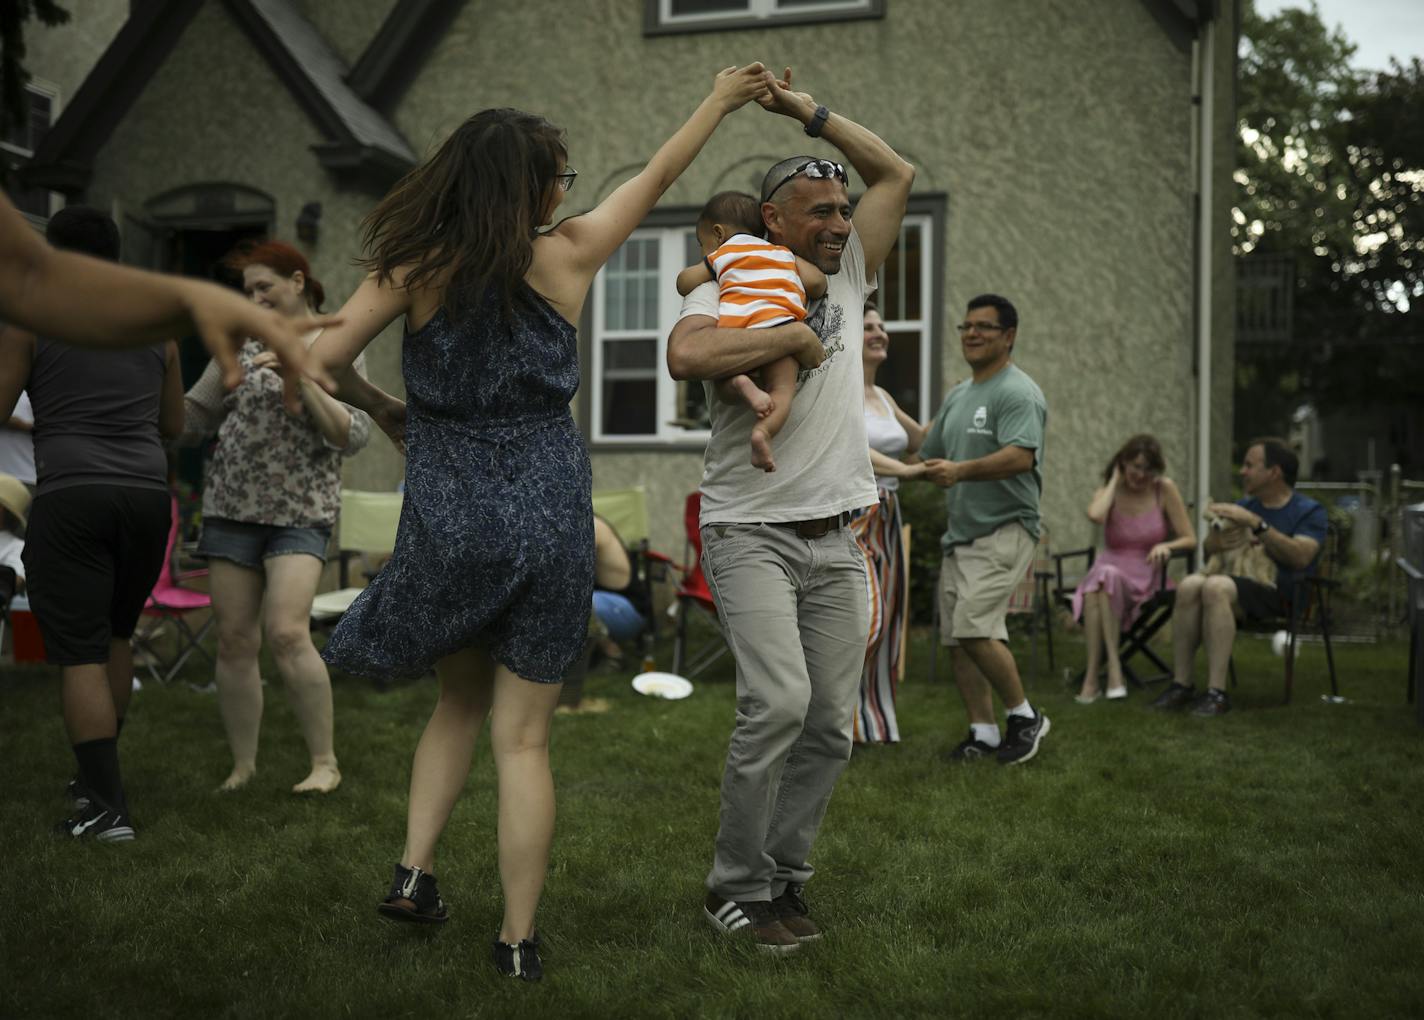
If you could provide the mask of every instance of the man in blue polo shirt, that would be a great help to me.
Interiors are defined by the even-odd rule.
[[[1259,541],[1278,569],[1275,586],[1240,576],[1193,574],[1183,580],[1176,594],[1173,618],[1174,681],[1152,704],[1152,708],[1175,709],[1194,701],[1193,715],[1216,716],[1231,709],[1225,687],[1238,619],[1268,620],[1286,615],[1299,582],[1314,573],[1316,561],[1327,532],[1327,514],[1322,504],[1292,491],[1298,474],[1298,458],[1284,440],[1270,437],[1254,440],[1247,448],[1240,471],[1245,497],[1236,503],[1209,503],[1208,510],[1226,520],[1242,525],[1247,532],[1211,530],[1202,548],[1207,556],[1228,548],[1234,538],[1248,532],[1252,541]],[[1209,689],[1198,699],[1191,677],[1197,645],[1206,646]]]

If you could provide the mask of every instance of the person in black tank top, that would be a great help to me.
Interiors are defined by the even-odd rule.
[[[9,330],[0,342],[5,377],[0,382],[0,404],[13,403],[19,375],[34,408],[37,484],[23,557],[31,606],[40,627],[48,661],[62,667],[62,712],[80,775],[69,785],[77,811],[58,828],[72,837],[114,842],[133,840],[134,830],[121,778],[117,745],[132,690],[133,664],[129,640],[160,570],[171,522],[166,460],[160,434],[176,437],[182,422],[182,389],[175,344],[133,350],[93,351]],[[113,260],[118,257],[119,235],[111,219],[96,210],[71,205],[49,221],[49,238],[55,246]]]

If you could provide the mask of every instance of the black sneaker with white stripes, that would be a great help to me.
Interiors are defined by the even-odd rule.
[[[949,754],[950,761],[965,763],[992,758],[997,752],[997,747],[977,739],[971,731],[966,738],[957,745]]]
[[[70,818],[58,824],[56,828],[57,833],[79,840],[92,840],[105,843],[131,841],[135,839],[135,832],[126,814],[106,807],[95,798],[90,798],[83,809]]]
[[[73,805],[73,810],[77,813],[81,812],[89,806],[91,798],[90,792],[80,778],[76,777],[68,783],[66,791]]]
[[[516,944],[509,944],[496,939],[493,944],[492,954],[495,965],[498,971],[505,976],[518,978],[525,981],[538,982],[543,978],[542,962],[539,955],[540,942],[536,932],[530,939],[521,940]]]
[[[757,949],[764,952],[779,954],[794,952],[800,948],[800,941],[781,921],[773,904],[767,901],[731,901],[709,892],[704,905],[704,917],[715,928],[723,933],[751,939]]]
[[[1036,755],[1042,739],[1050,730],[1050,720],[1040,709],[1034,709],[1033,718],[1011,715],[1007,718],[1007,732],[997,754],[999,763],[1003,765],[1017,765],[1028,761]]]

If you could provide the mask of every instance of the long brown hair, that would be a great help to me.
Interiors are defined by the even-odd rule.
[[[452,321],[459,321],[493,286],[499,294],[507,312],[514,304],[532,260],[532,243],[552,187],[567,155],[562,132],[543,118],[509,108],[482,110],[459,126],[432,157],[403,177],[364,222],[362,243],[367,255],[357,263],[389,283],[395,271],[405,266],[407,289],[444,283],[444,308]]]
[[[1130,437],[1108,463],[1104,472],[1104,484],[1110,481],[1114,468],[1129,463],[1140,455],[1144,457],[1150,470],[1159,475],[1165,471],[1165,462],[1159,441],[1151,434],[1138,434]]]

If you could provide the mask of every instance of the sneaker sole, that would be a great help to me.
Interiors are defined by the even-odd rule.
[[[442,924],[448,921],[448,915],[431,915],[423,914],[383,902],[377,905],[376,909],[381,916],[386,919],[405,923],[428,924]]]
[[[1019,758],[1002,763],[1009,766],[1022,764],[1030,760],[1035,756],[1043,738],[1047,735],[1051,728],[1051,720],[1045,715],[1043,719],[1043,724],[1038,733],[1032,746],[1026,754]]]
[[[703,916],[712,927],[724,935],[735,936],[743,927],[747,927],[751,923],[744,920],[743,924],[734,927],[726,925],[704,906]],[[758,942],[754,943],[755,950],[777,955],[795,952],[800,949],[801,939],[795,943],[789,944],[770,944]],[[819,934],[810,938],[819,938]]]
[[[129,826],[117,826],[99,833],[95,837],[96,841],[104,843],[133,841],[136,837],[134,829]]]

